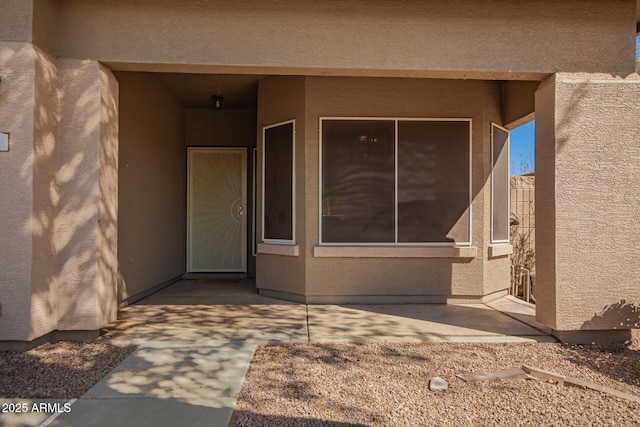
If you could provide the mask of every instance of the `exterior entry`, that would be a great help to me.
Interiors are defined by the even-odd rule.
[[[247,149],[207,148],[188,148],[187,235],[187,272],[247,272],[247,191]]]

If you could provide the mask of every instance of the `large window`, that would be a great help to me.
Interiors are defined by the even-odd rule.
[[[492,195],[492,219],[491,238],[494,243],[509,242],[510,226],[510,207],[509,144],[509,131],[492,123],[491,131],[492,141],[491,149],[492,153],[491,197]]]
[[[262,211],[263,241],[267,243],[294,243],[295,227],[294,204],[294,190],[295,186],[294,173],[294,136],[295,132],[294,121],[288,121],[263,128],[263,160]]]
[[[328,118],[321,120],[322,139],[321,144],[321,244],[385,244],[412,245],[470,244],[470,131],[471,121],[467,119],[354,119]]]

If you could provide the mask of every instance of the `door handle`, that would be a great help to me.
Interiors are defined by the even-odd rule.
[[[243,206],[239,206],[238,209],[238,214],[239,216],[243,216],[244,214],[244,210]]]

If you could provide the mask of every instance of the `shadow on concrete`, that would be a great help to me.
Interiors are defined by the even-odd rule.
[[[542,332],[483,304],[456,305],[436,304],[356,305],[305,305],[264,297],[257,294],[252,281],[228,280],[183,280],[133,305],[121,309],[118,320],[108,325],[102,338],[115,343],[130,343],[141,344],[152,342],[195,344],[225,341],[248,340],[260,343],[374,341],[436,342],[521,341],[555,341]]]
[[[227,342],[216,345],[180,346],[141,347],[74,403],[71,412],[60,415],[52,425],[63,426],[110,426],[123,425],[146,426],[227,426],[256,345],[243,342]]]
[[[88,391],[83,399],[146,398],[179,400],[197,405],[222,408],[227,405],[228,398],[235,398],[239,392],[247,368],[252,357],[255,345],[239,342],[227,342],[214,346],[188,347],[166,347],[162,348],[142,347],[135,352],[107,376]]]
[[[257,341],[263,343],[290,342],[308,342],[306,309],[304,305],[263,297],[257,294],[252,281],[244,280],[183,280],[133,305],[121,309],[117,320],[104,328],[101,339],[113,342],[142,344],[151,342],[169,344],[203,345],[209,343],[215,343],[242,340]]]
[[[521,340],[523,336],[528,340],[554,341],[554,340],[538,330],[482,304],[457,305],[435,304],[400,304],[394,305],[312,306],[308,306],[309,318],[309,329],[311,342],[371,340],[395,340],[416,342],[495,341],[504,341]]]
[[[71,412],[62,414],[50,423],[50,427],[72,427],[85,426],[102,427],[125,426],[148,427],[176,426],[193,427],[227,427],[233,406],[220,408],[198,405],[174,399],[112,399],[108,402],[102,399],[80,399],[72,405]]]
[[[106,334],[101,338],[114,342],[128,342],[138,344],[150,342],[178,343],[200,345],[210,342],[245,340],[254,340],[268,342],[298,342],[307,340],[305,306],[209,305],[152,305],[150,306],[133,306],[120,312],[118,320],[107,326],[104,330]]]

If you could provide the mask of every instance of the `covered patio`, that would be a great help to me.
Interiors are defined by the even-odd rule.
[[[554,341],[535,320],[535,308],[507,297],[485,304],[387,304],[365,305],[307,305],[257,295],[252,279],[198,279],[180,281],[134,304],[120,310],[118,320],[106,326],[100,339],[115,343],[204,345],[225,342],[246,341],[258,344],[383,341],[412,342],[510,342]]]

